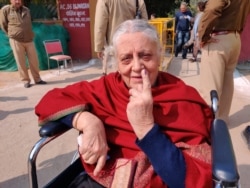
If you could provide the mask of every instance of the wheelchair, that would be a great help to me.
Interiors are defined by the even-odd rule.
[[[240,186],[239,181],[240,177],[238,172],[236,160],[234,152],[230,135],[226,124],[223,120],[217,119],[215,115],[218,109],[218,97],[217,93],[214,89],[210,94],[211,98],[211,108],[214,113],[214,119],[212,123],[211,130],[211,136],[212,158],[212,172],[213,184],[215,188],[239,188]],[[36,159],[42,147],[61,135],[71,129],[67,126],[61,123],[57,122],[49,122],[42,126],[39,131],[39,134],[41,138],[33,147],[29,155],[28,162],[28,166],[29,182],[30,188],[38,188],[38,184],[36,168]],[[78,175],[84,171],[80,158],[78,157],[62,172],[43,187],[48,188],[52,188],[67,187]]]

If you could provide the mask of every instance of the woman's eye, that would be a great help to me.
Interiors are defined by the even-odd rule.
[[[150,54],[142,54],[141,57],[144,61],[147,61],[151,59],[152,55]]]
[[[124,57],[120,59],[122,60],[121,61],[124,63],[129,63],[131,59],[131,57]]]

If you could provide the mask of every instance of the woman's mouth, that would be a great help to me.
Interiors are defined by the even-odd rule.
[[[131,80],[135,82],[142,82],[142,78],[141,75],[139,76],[131,76]]]

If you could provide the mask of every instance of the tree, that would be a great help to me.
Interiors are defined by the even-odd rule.
[[[152,15],[150,14],[155,13],[157,17],[168,17],[170,13],[174,10],[173,8],[175,4],[175,0],[170,0],[166,1],[162,0],[144,0],[147,8],[148,14],[148,15]]]
[[[157,17],[173,17],[174,14],[176,9],[179,8],[180,3],[183,1],[187,2],[189,5],[190,1],[191,0],[144,0],[147,7],[148,15],[152,15],[150,14],[155,13]]]

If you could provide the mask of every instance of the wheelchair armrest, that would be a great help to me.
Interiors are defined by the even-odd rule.
[[[52,121],[54,122],[50,121],[52,122],[49,122],[44,125],[40,128],[39,133],[40,137],[50,137],[55,136],[59,134],[61,134],[67,131],[71,128],[64,124],[60,122]]]
[[[213,167],[213,177],[216,181],[226,185],[229,186],[229,185],[236,186],[238,185],[239,176],[237,168],[237,165],[231,140],[231,138],[226,124],[224,121],[219,119],[215,119],[212,125],[211,130],[212,153]]]
[[[31,151],[29,155],[28,162],[28,169],[29,177],[30,187],[34,188],[38,188],[37,176],[36,169],[36,161],[38,154],[42,148],[44,146],[54,139],[61,135],[67,131],[71,129],[71,128],[61,122],[51,121],[42,126],[39,131],[39,136],[40,134],[41,139],[36,142]]]

